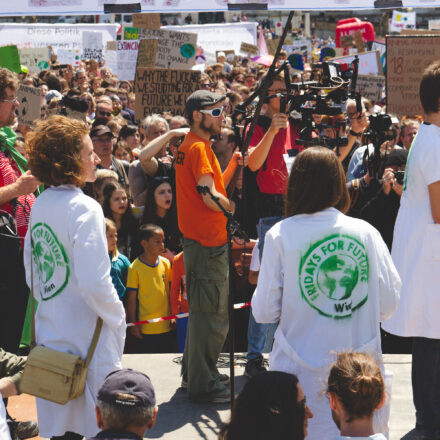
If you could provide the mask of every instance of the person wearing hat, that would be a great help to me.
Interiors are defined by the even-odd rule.
[[[225,52],[221,51],[217,53],[217,59],[218,63],[222,64],[223,68],[223,70],[226,74],[230,74],[232,70],[232,66],[226,61],[226,57]]]
[[[123,439],[140,440],[143,438],[146,431],[154,426],[158,410],[153,386],[148,376],[138,371],[130,369],[122,369],[109,373],[98,392],[95,410],[96,419],[98,427],[101,431],[94,437],[87,440],[110,439]]]
[[[219,375],[216,364],[228,331],[228,261],[226,219],[218,207],[208,194],[199,195],[196,186],[207,186],[225,210],[234,212],[234,203],[227,198],[225,188],[229,183],[242,156],[239,152],[235,153],[228,167],[222,175],[219,163],[211,147],[210,136],[220,134],[225,118],[223,108],[226,97],[206,90],[198,90],[189,96],[186,102],[185,111],[191,128],[178,150],[175,163],[177,204],[179,228],[184,237],[183,242],[186,282],[188,292],[189,316],[187,339],[182,365],[182,386],[187,388],[189,398],[196,401],[227,402],[231,399],[229,390],[225,384],[229,378]]]
[[[90,132],[90,136],[92,140],[94,151],[99,157],[101,161],[97,168],[100,169],[109,169],[114,171],[118,174],[118,182],[128,190],[129,184],[127,175],[129,166],[128,162],[117,159],[112,153],[113,149],[113,138],[114,136],[110,128],[107,125],[100,124],[93,126]]]

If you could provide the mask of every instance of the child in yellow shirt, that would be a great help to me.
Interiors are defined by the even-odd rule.
[[[169,260],[159,255],[165,250],[164,243],[164,232],[159,226],[150,224],[140,226],[139,237],[143,252],[129,267],[127,281],[127,312],[129,322],[142,321],[170,315],[170,309],[169,290],[171,278],[171,266]],[[176,344],[173,329],[175,322],[171,321],[163,321],[156,323],[150,323],[131,327],[130,331],[139,340],[140,352],[147,353],[164,353],[173,352]]]

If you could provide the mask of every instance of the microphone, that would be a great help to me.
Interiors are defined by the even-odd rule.
[[[202,195],[205,195],[209,193],[209,187],[207,186],[203,186],[197,185],[196,188],[197,192]]]

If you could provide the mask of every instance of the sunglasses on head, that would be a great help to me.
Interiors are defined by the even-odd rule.
[[[224,106],[220,107],[209,110],[202,109],[200,110],[199,111],[204,114],[208,114],[212,116],[213,117],[220,117],[222,114],[224,110]]]

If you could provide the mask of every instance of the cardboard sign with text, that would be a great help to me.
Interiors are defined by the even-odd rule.
[[[382,100],[382,94],[383,88],[385,84],[385,76],[367,75],[358,75],[356,86],[357,86],[357,92],[361,93],[362,97],[376,102]]]
[[[135,111],[135,116],[136,120],[140,120],[149,115],[166,111],[170,111],[173,115],[184,115],[185,104],[187,97],[197,90],[200,77],[200,71],[188,70],[158,69],[153,68],[136,68],[135,86],[134,89],[136,98]]]
[[[19,104],[17,108],[18,118],[18,123],[26,125],[32,125],[35,120],[40,120],[41,118],[42,90],[38,88],[29,86],[20,85],[20,86],[17,92],[17,100]]]
[[[159,29],[161,25],[160,20],[160,13],[136,13],[132,15],[133,19],[133,27],[148,29]]]
[[[157,52],[158,40],[140,40],[139,45],[137,63],[137,67],[155,67],[156,56]]]
[[[267,39],[265,40],[269,53],[273,56],[274,56],[276,52],[277,47],[278,47],[279,40]]]
[[[197,40],[197,34],[191,33],[181,32],[166,30],[147,29],[146,38],[149,39],[154,39],[158,40],[155,67],[161,68],[180,69],[190,69],[195,63],[195,59]]]
[[[424,69],[432,63],[440,58],[440,36],[386,36],[386,43],[387,48],[386,57],[386,63],[387,67],[386,78],[387,112],[395,114],[399,116],[410,114],[417,114],[422,115],[423,113],[419,98],[419,87]]]
[[[49,68],[49,51],[47,47],[45,48],[41,48],[19,49],[19,53],[21,65],[27,66],[30,74],[38,74],[41,70],[45,70]]]
[[[356,47],[359,53],[361,52],[365,52],[365,45],[361,32],[358,30],[356,30],[354,35],[354,39]]]
[[[240,48],[240,52],[245,54],[252,55],[257,55],[258,53],[258,46],[244,42],[242,42]]]

